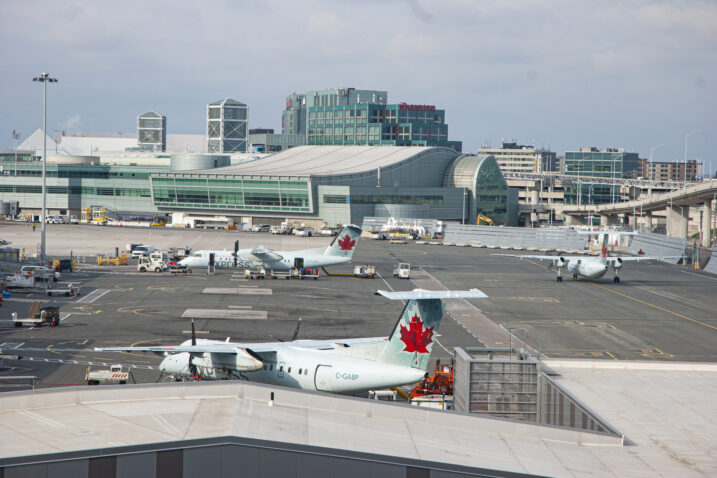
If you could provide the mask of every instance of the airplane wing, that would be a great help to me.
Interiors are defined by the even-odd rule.
[[[258,246],[260,247],[255,248],[250,251],[250,255],[254,256],[257,261],[266,262],[278,262],[284,259],[282,255],[263,246]]]
[[[415,289],[411,291],[388,292],[383,290],[377,290],[377,293],[389,299],[394,300],[428,299],[441,299],[464,298],[487,298],[488,296],[480,290],[474,288],[467,291],[452,291],[448,290],[432,291],[421,289]]]
[[[647,260],[661,260],[671,258],[678,258],[683,256],[658,257],[644,256],[622,256],[618,257],[607,257],[606,260],[609,264],[616,261],[620,262],[631,261],[635,261],[635,262]]]
[[[573,260],[583,260],[587,258],[594,257],[598,256],[587,255],[583,256],[575,256],[553,255],[529,255],[507,254],[492,254],[490,255],[501,256],[513,257],[525,259],[549,260],[554,261],[562,258],[562,259],[566,261]]]

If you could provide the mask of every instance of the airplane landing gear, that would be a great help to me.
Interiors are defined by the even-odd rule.
[[[620,282],[620,278],[617,276],[615,276],[613,280],[614,280],[615,283],[619,283]]]
[[[573,279],[578,279],[578,274],[576,273],[573,274]]]
[[[558,275],[556,279],[558,281],[556,282],[561,282],[563,281],[563,277],[560,275]]]

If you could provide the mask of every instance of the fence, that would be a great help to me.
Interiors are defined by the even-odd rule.
[[[517,248],[524,248],[533,247],[539,249],[545,248],[550,250],[559,249],[585,249],[588,236],[580,235],[574,229],[501,227],[469,225],[463,225],[449,222],[445,227],[445,233],[444,242],[474,244],[479,244],[489,246]]]
[[[633,238],[627,250],[631,253],[636,254],[642,253],[648,256],[665,257],[664,261],[676,264],[681,260],[685,253],[687,243],[686,239],[670,237],[662,235],[646,232],[641,232]]]

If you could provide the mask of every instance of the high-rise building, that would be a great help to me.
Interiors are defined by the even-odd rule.
[[[597,184],[589,180],[594,177],[619,179],[624,178],[637,178],[639,174],[639,161],[637,153],[628,153],[612,148],[599,149],[591,147],[586,147],[576,151],[565,153],[565,169],[564,174],[585,178],[582,182],[579,178],[576,185],[565,186],[564,204],[598,204],[616,202],[621,200],[621,186],[617,184]]]
[[[166,152],[166,117],[155,112],[148,112],[138,116],[137,120],[138,130],[137,142],[139,148],[155,151]]]
[[[478,154],[492,155],[494,156],[503,172],[513,172],[536,173],[552,172],[556,170],[556,153],[542,149],[538,149],[533,146],[520,145],[514,142],[503,142],[501,148],[482,148],[478,149]]]
[[[226,98],[207,105],[207,152],[212,153],[235,153],[248,151],[248,106],[231,98]]]
[[[362,104],[312,106],[308,108],[307,134],[307,144],[324,145],[383,145],[406,146],[439,146],[448,147],[460,152],[463,144],[459,141],[449,141],[447,137],[448,126],[445,122],[445,111],[438,109],[433,105],[415,105],[403,103],[390,105],[378,104]]]
[[[361,104],[387,104],[387,92],[376,90],[358,90],[354,88],[333,88],[335,89],[313,90],[301,95],[294,92],[286,98],[286,106],[282,116],[282,134],[307,134],[307,118],[308,108],[316,106],[339,106]]]

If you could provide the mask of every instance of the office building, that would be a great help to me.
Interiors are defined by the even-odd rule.
[[[438,109],[433,105],[415,105],[401,103],[392,105],[374,104],[360,104],[316,106],[308,108],[308,129],[307,144],[320,145],[431,146],[451,148],[459,153],[462,149],[461,141],[448,141],[448,126],[445,122],[445,111]]]
[[[565,174],[579,177],[576,185],[565,187],[564,204],[597,204],[617,202],[621,200],[621,192],[620,185],[612,184],[598,184],[591,182],[591,178],[637,178],[639,174],[639,161],[637,153],[628,153],[612,148],[599,149],[591,147],[585,147],[577,151],[565,152]]]
[[[387,104],[387,91],[371,90],[358,90],[354,88],[333,88],[335,89],[313,90],[301,95],[294,92],[286,98],[286,106],[282,118],[282,134],[307,134],[307,118],[308,108],[319,106],[341,106],[361,104]]]
[[[478,149],[478,154],[483,155],[493,155],[498,163],[503,172],[530,173],[537,173],[539,174],[556,171],[556,153],[543,149],[539,149],[532,146],[520,145],[514,142],[503,142],[501,148],[482,148]]]
[[[639,159],[639,176],[647,179],[661,181],[685,181],[685,170],[686,172],[686,181],[690,182],[698,180],[702,175],[701,164],[695,160],[689,160],[685,166],[685,162],[650,162],[644,159]]]

